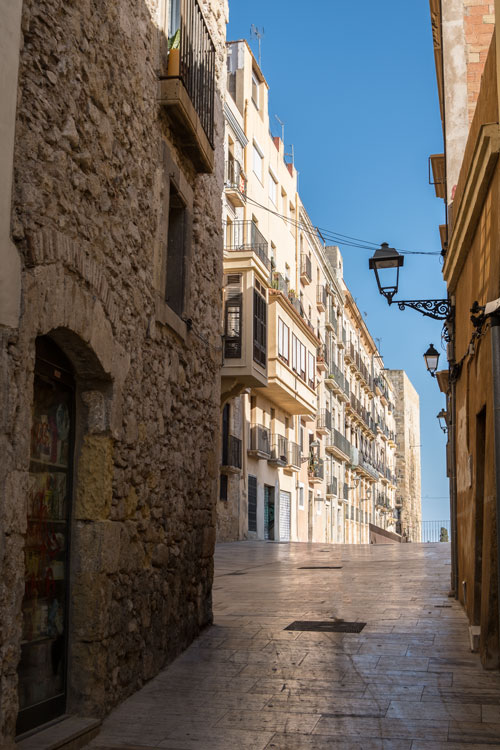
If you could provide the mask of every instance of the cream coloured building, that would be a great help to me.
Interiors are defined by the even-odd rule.
[[[297,174],[280,138],[270,134],[268,110],[268,85],[245,40],[227,44],[227,88],[224,108],[226,128],[223,221],[225,228],[224,265],[224,322],[222,384],[222,455],[218,512],[219,540],[247,538],[342,543],[369,543],[369,523],[395,532],[394,440],[393,393],[373,340],[343,280],[343,263],[339,248],[326,246],[311,222],[297,192]]]

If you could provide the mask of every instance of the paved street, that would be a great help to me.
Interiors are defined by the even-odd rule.
[[[500,748],[500,674],[482,671],[478,656],[469,652],[466,619],[459,605],[447,597],[449,585],[449,545],[336,546],[248,542],[217,547],[214,598],[215,623],[179,659],[109,716],[92,747],[185,750],[412,750]],[[285,630],[294,621],[332,621],[367,622],[360,634]]]

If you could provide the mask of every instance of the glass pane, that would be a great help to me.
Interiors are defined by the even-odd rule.
[[[63,694],[65,687],[65,635],[69,485],[71,392],[58,384],[50,384],[36,377],[35,382],[28,498],[27,533],[25,551],[25,593],[23,603],[23,634],[21,660],[19,668],[19,697],[21,710]]]

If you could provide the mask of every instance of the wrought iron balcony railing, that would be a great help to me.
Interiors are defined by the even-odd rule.
[[[325,285],[318,285],[317,290],[317,296],[316,298],[317,306],[325,310],[327,305],[327,291]]]
[[[316,425],[317,429],[328,430],[332,430],[332,416],[330,411],[326,409],[321,409],[318,414],[317,421]]]
[[[246,196],[247,188],[247,180],[240,164],[236,159],[231,159],[225,162],[225,186],[234,190],[238,190],[243,196]]]
[[[271,456],[271,434],[270,429],[261,425],[256,424],[251,426],[250,431],[250,443],[249,450],[256,451],[266,456]]]
[[[277,272],[273,272],[272,281],[272,288],[280,291],[287,296],[289,291],[289,281],[281,273]]]
[[[341,434],[338,430],[334,428],[332,432],[332,444],[345,454],[346,456],[351,457],[351,445],[345,436]]]
[[[288,441],[284,436],[273,433],[271,443],[271,454],[268,460],[283,466],[286,466],[288,462]]]
[[[312,279],[312,266],[311,259],[306,255],[302,252],[301,259],[301,275],[310,283]]]
[[[229,252],[242,252],[250,250],[254,252],[260,259],[269,271],[271,271],[271,262],[268,256],[268,243],[253,221],[236,221],[227,225],[226,240],[225,250]]]
[[[327,487],[326,494],[328,495],[332,495],[337,496],[338,490],[338,481],[336,477],[331,477],[329,482],[327,483]]]
[[[301,463],[301,454],[300,445],[293,442],[288,442],[288,465],[294,468],[300,469]]]
[[[227,441],[223,443],[222,458],[222,465],[224,466],[242,469],[242,441],[234,436],[229,435]]]
[[[308,468],[308,473],[310,478],[319,479],[324,479],[324,459],[314,457],[314,458],[310,460]]]
[[[214,105],[215,83],[215,48],[197,0],[180,0],[180,27],[172,32],[169,41],[170,48],[167,74],[167,78],[180,78],[197,113],[204,131],[212,147],[214,147]]]

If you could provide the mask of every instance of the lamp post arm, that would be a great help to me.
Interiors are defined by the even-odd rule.
[[[401,311],[408,307],[417,311],[425,316],[430,317],[436,320],[446,320],[450,317],[451,309],[451,305],[448,299],[409,300],[394,300],[390,299],[389,304],[396,303]]]

